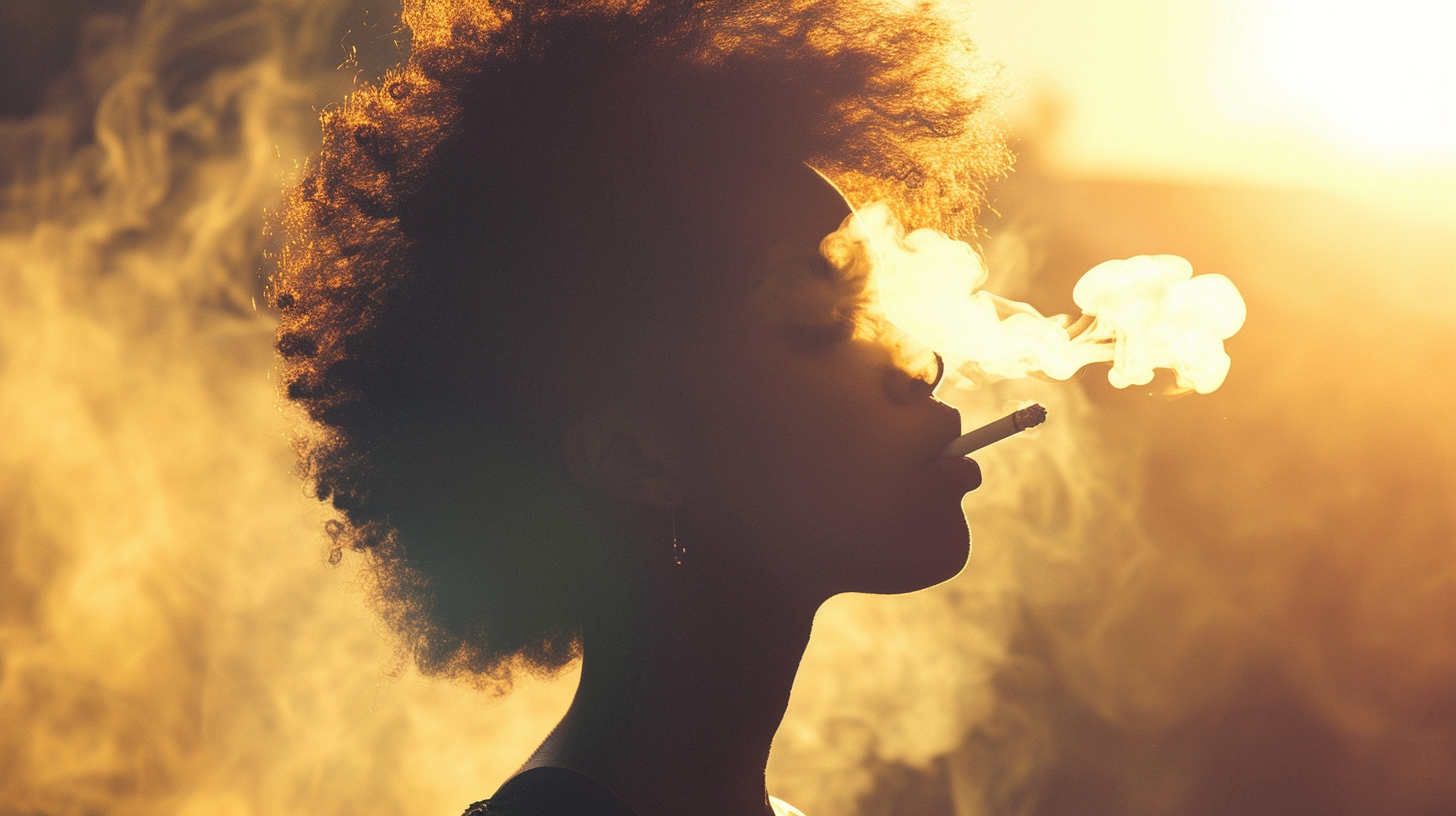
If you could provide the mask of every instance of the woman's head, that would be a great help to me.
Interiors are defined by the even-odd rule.
[[[429,3],[405,15],[415,34],[412,57],[402,71],[325,115],[325,145],[288,198],[285,255],[272,285],[287,392],[315,421],[301,445],[306,474],[342,514],[331,529],[342,543],[373,554],[383,611],[408,639],[423,669],[505,677],[513,664],[552,669],[574,656],[581,620],[610,603],[644,519],[660,517],[665,543],[673,506],[686,536],[743,569],[823,580],[825,589],[901,590],[949,576],[965,556],[958,508],[929,466],[934,450],[957,430],[951,413],[894,367],[889,350],[844,331],[853,321],[844,304],[795,320],[763,301],[783,272],[829,276],[815,250],[849,210],[812,165],[857,199],[888,196],[921,224],[937,196],[949,202],[936,226],[964,227],[981,180],[1002,167],[1003,153],[986,114],[986,84],[954,25],[927,8],[895,16],[852,3],[481,4]],[[884,568],[887,538],[951,540],[934,557],[898,559],[903,575]],[[854,586],[856,575],[885,574],[883,586]]]

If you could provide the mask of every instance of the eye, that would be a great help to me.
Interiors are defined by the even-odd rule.
[[[826,350],[850,339],[855,331],[854,323],[850,320],[837,320],[831,323],[817,324],[791,324],[782,326],[778,329],[781,335],[795,345],[809,351],[819,351]]]
[[[755,307],[778,334],[799,348],[809,351],[821,351],[845,342],[863,332],[868,336],[873,333],[866,324],[865,280],[847,277],[818,251],[805,251],[803,247],[777,245],[769,249],[765,262],[768,272],[755,294]]]

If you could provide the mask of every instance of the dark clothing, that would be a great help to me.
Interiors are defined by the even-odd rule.
[[[635,816],[634,812],[607,788],[589,777],[576,771],[558,767],[535,767],[510,778],[490,798],[471,805],[462,816]]]

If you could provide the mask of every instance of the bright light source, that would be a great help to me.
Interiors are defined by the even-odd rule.
[[[1456,4],[1426,0],[1246,0],[1237,4],[1228,53],[1236,67],[1232,79],[1241,87],[1225,89],[1224,98],[1234,102],[1235,113],[1260,122],[1288,124],[1358,150],[1391,156],[1456,154]]]

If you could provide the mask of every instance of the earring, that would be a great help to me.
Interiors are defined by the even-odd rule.
[[[679,540],[676,523],[676,511],[674,507],[672,514],[671,519],[672,531],[672,555],[673,563],[677,566],[683,566],[686,559],[686,549]]]

